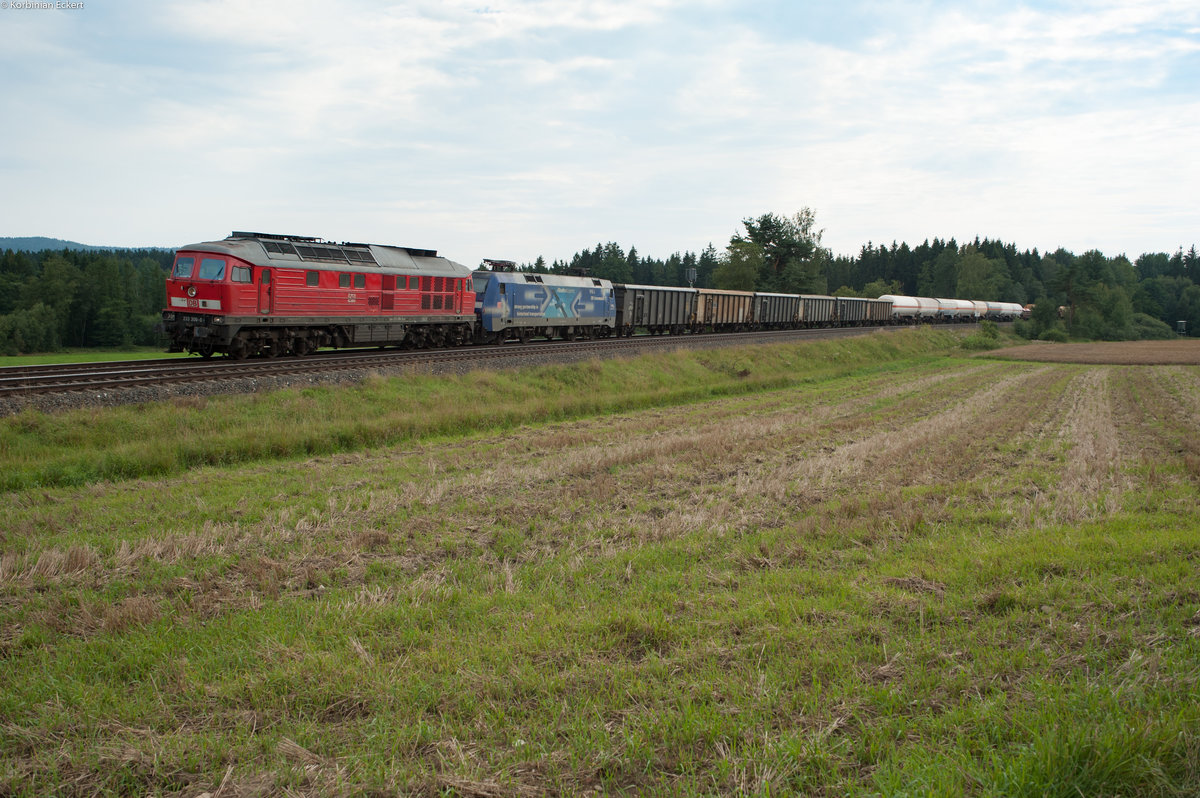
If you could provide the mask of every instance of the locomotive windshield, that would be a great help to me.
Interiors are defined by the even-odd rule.
[[[225,261],[221,259],[206,258],[201,261],[198,277],[198,279],[218,281],[224,279],[225,269]]]
[[[173,272],[173,277],[180,279],[187,279],[191,277],[194,264],[194,258],[190,257],[179,257],[176,261]]]

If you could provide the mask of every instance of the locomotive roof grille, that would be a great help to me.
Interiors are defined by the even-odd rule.
[[[285,242],[269,240],[260,240],[268,255],[292,255],[306,261],[320,261],[340,263],[360,263],[377,265],[376,261],[368,249],[354,249],[329,245],[303,244],[293,244]]]
[[[294,256],[306,261],[324,261],[324,262],[379,265],[368,244],[348,242],[343,242],[339,245],[315,237],[269,234],[241,231],[233,231],[228,238],[235,239],[249,239],[258,241],[263,246],[269,257],[276,255]],[[437,250],[408,247],[389,247],[407,252],[410,256],[432,258],[437,257]]]
[[[268,253],[285,254],[289,254],[293,255],[297,254],[295,249],[291,244],[285,243],[281,243],[274,241],[263,241],[262,243],[265,249]]]

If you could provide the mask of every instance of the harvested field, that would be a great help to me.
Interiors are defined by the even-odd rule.
[[[980,357],[995,357],[1012,360],[1065,363],[1122,365],[1200,365],[1200,339],[1181,340],[1079,343],[1054,343],[1040,342],[989,351]]]
[[[561,420],[429,434],[357,451],[193,469],[156,478],[10,491],[0,505],[0,795],[601,795],[1185,795],[1200,792],[1200,412],[1197,367],[1008,363],[941,353],[825,372],[820,379]],[[737,351],[676,356],[741,382],[764,361]],[[605,407],[588,365],[555,373]],[[815,363],[818,350],[786,347],[766,359]],[[854,350],[839,344],[829,359],[853,360]],[[389,382],[369,387],[384,400]]]

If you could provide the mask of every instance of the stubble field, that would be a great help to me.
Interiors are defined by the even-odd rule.
[[[323,389],[171,407],[191,435],[220,434],[227,465],[193,465],[200,442],[189,442],[192,459],[148,460],[158,477],[79,482],[77,469],[37,470],[24,458],[43,419],[28,414],[3,422],[0,459],[26,475],[0,506],[0,794],[313,795],[771,794],[1190,795],[1200,788],[1200,367],[1029,364],[962,356],[947,333],[908,332],[871,340],[676,354],[619,363],[540,369],[524,376],[558,398],[530,415],[502,399],[487,413],[486,386],[514,402],[506,375],[468,376],[475,398],[459,425],[401,426],[400,416],[314,456],[252,448],[231,457],[223,417],[254,402],[287,409],[289,425],[319,424],[362,399],[417,414],[445,403],[434,387],[379,380],[360,389]],[[58,419],[101,431],[117,411],[91,411]],[[75,443],[103,458],[114,444],[94,431]]]

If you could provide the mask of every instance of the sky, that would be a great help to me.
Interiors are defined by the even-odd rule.
[[[174,247],[248,230],[427,248],[472,267],[484,258],[554,261],[610,240],[651,258],[727,245],[745,218],[813,209],[826,247],[853,256],[864,244],[989,237],[1027,249],[1138,255],[1200,244],[1200,7],[1196,0],[905,2],[894,0],[417,0],[396,3],[349,0],[87,0],[74,4],[4,0],[0,19],[0,236],[51,236],[97,245]]]

